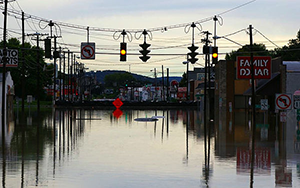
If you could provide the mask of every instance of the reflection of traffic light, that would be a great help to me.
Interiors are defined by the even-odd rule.
[[[191,57],[187,60],[193,64],[198,60],[196,57],[198,54],[199,53],[195,51],[199,48],[196,46],[195,47],[193,43],[192,46],[188,47],[188,48],[191,52],[187,54]]]
[[[120,61],[126,61],[127,53],[127,43],[122,42],[121,44],[120,42]]]
[[[146,43],[145,41],[144,43],[139,45],[141,48],[142,46],[142,50],[139,51],[143,56],[138,57],[144,62],[145,62],[151,57],[146,55],[149,53],[151,53],[149,52],[151,51],[146,49],[152,45]]]
[[[212,63],[215,64],[218,62],[218,47],[212,47]]]

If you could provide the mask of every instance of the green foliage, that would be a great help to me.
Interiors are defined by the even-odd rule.
[[[24,44],[25,48],[24,51],[25,63],[23,63],[23,51],[21,42],[15,38],[10,38],[7,42],[7,47],[10,49],[19,49],[19,59],[17,68],[7,68],[7,71],[10,71],[14,82],[15,94],[18,97],[22,98],[22,82],[25,84],[24,96],[28,95],[32,95],[36,97],[38,92],[41,100],[46,99],[46,94],[43,89],[43,88],[49,84],[52,84],[53,69],[53,65],[47,65],[44,61],[43,57],[44,53],[43,49],[32,46],[28,43]],[[40,74],[39,78],[40,82],[40,85],[37,89],[37,81],[38,77],[37,66],[40,70]],[[39,64],[37,64],[37,55],[39,52]],[[24,72],[25,80],[22,76],[23,71],[22,70],[24,64]],[[0,42],[0,47],[3,48],[3,42],[4,41]]]
[[[118,89],[119,87],[126,86],[126,83],[128,86],[133,85],[131,84],[137,80],[131,75],[132,74],[125,72],[127,73],[116,73],[108,75],[106,75],[104,79],[106,89],[107,88],[116,88]]]
[[[179,83],[179,87],[186,87],[187,85],[187,74],[184,72],[182,76],[182,78],[180,82]]]
[[[228,60],[236,60],[237,56],[250,56],[250,45],[244,45],[243,47],[238,49],[237,51],[233,51],[230,53],[228,54],[227,52],[225,59]],[[253,44],[252,51],[254,56],[274,56],[273,53],[267,50],[265,45],[263,44]]]
[[[277,57],[281,57],[283,61],[300,61],[300,52],[299,54],[300,46],[300,30],[299,30],[296,37],[298,38],[294,39],[290,39],[288,44],[286,47],[286,45],[281,48],[277,48],[274,53],[275,53]]]

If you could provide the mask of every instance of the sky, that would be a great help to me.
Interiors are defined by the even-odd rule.
[[[61,37],[57,39],[58,45],[65,51],[70,50],[80,57],[81,43],[87,41],[87,27],[89,27],[89,42],[95,42],[96,60],[77,59],[90,71],[117,70],[123,70],[152,77],[154,76],[153,70],[156,69],[158,76],[161,76],[163,71],[169,68],[170,76],[182,76],[187,67],[183,63],[186,59],[186,54],[190,51],[186,48],[192,44],[192,31],[190,27],[192,22],[198,23],[195,29],[194,42],[199,47],[198,52],[202,54],[203,43],[200,42],[204,38],[203,31],[208,31],[213,34],[209,37],[213,41],[215,23],[212,19],[216,14],[218,19],[216,30],[216,35],[230,39],[221,38],[216,41],[220,54],[219,59],[224,59],[224,54],[238,49],[243,45],[249,44],[249,35],[246,31],[250,24],[254,29],[253,43],[264,43],[269,50],[287,45],[289,40],[295,38],[299,29],[300,5],[300,0],[220,0],[210,1],[188,0],[161,0],[143,1],[131,0],[125,1],[109,0],[90,0],[86,1],[78,0],[19,0],[9,3],[8,8],[17,12],[22,10],[25,14],[25,34],[37,33],[50,34],[50,29],[47,25],[50,19],[55,23],[53,34]],[[21,41],[21,21],[19,15],[10,13],[8,20],[8,37],[18,37]],[[150,30],[151,39],[147,35],[146,42],[150,44],[150,58],[147,62],[143,62],[139,59],[141,47],[144,37],[139,37],[144,29]],[[119,52],[120,44],[123,40],[119,33],[124,29],[127,33],[126,38],[128,54],[126,62],[120,62]],[[190,70],[204,66],[204,56],[199,54],[197,63],[188,65]],[[25,40],[36,46],[36,41],[30,37]],[[43,22],[32,18],[42,18]],[[2,33],[3,20],[0,25]],[[3,3],[0,7],[3,8]]]

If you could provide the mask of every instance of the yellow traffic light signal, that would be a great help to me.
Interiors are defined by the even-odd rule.
[[[121,43],[120,44],[120,61],[126,61],[127,53],[127,43],[123,43],[125,42]]]

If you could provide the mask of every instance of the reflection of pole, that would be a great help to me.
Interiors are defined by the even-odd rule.
[[[189,156],[188,150],[189,152],[188,147],[188,135],[189,121],[189,112],[187,109],[186,114],[187,112],[186,119],[187,117],[186,124],[186,159],[187,161],[185,162],[188,162],[188,154]]]
[[[252,99],[251,103],[252,111],[252,144],[251,148],[252,152],[251,157],[251,175],[250,186],[253,187],[254,179],[254,170],[255,152],[255,133],[256,129],[255,120],[255,96],[256,94],[254,80],[254,70],[253,55],[253,51],[252,51],[253,46],[252,29],[252,25],[249,26],[250,34],[250,48],[251,70],[251,74],[252,92]]]

